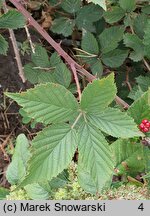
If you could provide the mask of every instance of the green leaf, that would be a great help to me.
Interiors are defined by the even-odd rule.
[[[99,53],[99,48],[98,43],[95,37],[92,33],[85,31],[87,32],[84,32],[82,39],[81,45],[82,49],[91,54],[94,54],[98,55]]]
[[[91,67],[92,74],[98,77],[98,78],[102,78],[101,77],[103,73],[103,66],[101,60],[97,58],[92,59],[94,60],[93,65],[92,63],[90,67]]]
[[[114,50],[113,50],[108,53],[102,55],[102,59],[103,63],[107,66],[116,68],[121,66],[127,57],[128,55],[128,50],[124,50],[116,49]]]
[[[53,189],[57,189],[61,187],[65,187],[63,186],[66,185],[68,183],[69,179],[69,174],[67,170],[64,170],[64,171],[60,173],[57,177],[53,178],[49,183],[50,187]]]
[[[57,52],[55,52],[51,55],[50,60],[50,65],[51,67],[55,67],[59,64],[63,62],[62,61],[60,57]]]
[[[50,83],[45,84],[37,85],[36,87],[25,92],[19,93],[6,93],[6,95],[13,99],[27,112],[28,116],[34,119],[38,122],[41,122],[46,124],[60,122],[65,122],[71,119],[74,115],[76,116],[77,114],[78,104],[74,96],[64,87],[58,84]]]
[[[120,7],[127,12],[131,12],[135,10],[136,6],[136,0],[119,0]]]
[[[2,35],[0,35],[0,54],[5,55],[7,55],[8,45],[8,43]]]
[[[30,184],[25,186],[25,191],[26,189],[27,194],[31,199],[36,200],[43,200],[41,199],[45,200],[48,199],[50,195],[48,191],[40,185],[37,183],[33,183],[35,184]]]
[[[61,6],[66,12],[70,13],[74,13],[77,12],[80,8],[81,4],[81,0],[63,0],[62,4],[61,2]]]
[[[113,24],[113,23],[117,22],[125,16],[125,11],[121,8],[117,6],[113,6],[115,7],[110,7],[112,8],[104,13],[104,17],[107,23]]]
[[[38,66],[42,68],[50,67],[50,64],[48,55],[46,49],[41,46],[37,45],[35,49],[35,53],[32,53],[31,57],[33,62],[36,66]]]
[[[118,109],[111,108],[107,108],[105,111],[98,114],[89,114],[87,115],[87,119],[96,127],[97,127],[104,132],[114,137],[128,138],[136,136],[141,136],[143,135],[139,130],[131,117],[126,114],[128,113],[122,112]]]
[[[144,14],[140,14],[134,19],[133,28],[134,30],[137,35],[142,39],[143,39],[144,33],[145,28],[148,20],[148,16]]]
[[[130,98],[133,100],[136,100],[141,97],[143,93],[144,93],[140,87],[141,86],[134,86],[130,92],[128,96]]]
[[[8,189],[1,187],[0,188],[0,200],[6,200],[6,196],[9,195],[10,191]]]
[[[79,159],[78,164],[78,181],[80,185],[87,193],[96,194],[97,191],[95,182],[94,181],[91,176],[89,171],[86,170],[82,164],[82,163]],[[80,160],[80,157],[79,158]]]
[[[7,169],[6,176],[7,180],[13,185],[15,184],[19,184],[23,178],[24,178],[26,174],[27,162],[29,160],[30,156],[29,147],[29,143],[25,135],[23,134],[21,134],[17,137],[16,142],[15,151],[13,157],[12,156],[12,161],[8,167]]]
[[[32,119],[28,117],[27,113],[21,108],[19,109],[19,113],[22,117],[22,123],[27,124],[32,120]]]
[[[15,10],[12,10],[8,11],[5,15],[4,13],[1,17],[0,15],[0,28],[8,28],[15,29],[24,27],[25,23],[25,19],[23,15],[22,14]]]
[[[112,51],[110,50],[114,50],[117,47],[119,42],[121,41],[123,37],[124,27],[120,26],[112,26],[114,27],[107,28],[99,35],[99,39],[101,47],[101,50],[103,54]]]
[[[143,43],[145,46],[149,47],[149,50],[150,50],[150,19],[147,22],[146,26],[145,26],[145,30],[144,30],[144,39],[143,39]],[[150,51],[149,52],[150,52]]]
[[[97,0],[88,0],[88,2],[93,2],[91,3],[97,4],[103,8],[105,10],[107,10],[106,4],[106,0],[99,0],[101,1]]]
[[[124,42],[126,46],[131,48],[135,51],[131,52],[130,57],[133,61],[138,62],[136,61],[140,61],[142,60],[144,56],[144,52],[142,40],[136,35],[134,34],[135,35],[128,33],[127,32],[124,36]]]
[[[70,71],[64,63],[59,63],[56,67],[54,72],[53,72],[52,76],[55,81],[54,82],[58,83],[66,87],[67,88],[68,88],[71,82],[72,76],[71,77],[71,73]]]
[[[111,158],[111,154],[109,146],[104,137],[102,133],[95,127],[93,125],[84,123],[81,127],[79,131],[79,147],[78,145],[79,153],[79,162],[81,162],[84,167],[84,169],[88,170],[90,174],[96,185],[97,191],[101,193],[101,190],[106,188],[110,186],[112,180],[113,168],[113,162]]]
[[[34,84],[41,83],[45,83],[49,82],[58,83],[68,88],[71,82],[71,73],[70,71],[62,61],[58,62],[60,63],[55,62],[57,65],[55,67],[51,68],[49,66],[49,71],[47,67],[47,69],[41,68],[41,69],[36,67],[32,64],[28,64],[24,66],[25,77],[32,83]]]
[[[40,83],[38,84],[50,82],[55,82],[54,77],[53,79],[52,73],[53,69],[52,71],[50,67],[48,72],[48,70],[45,70],[41,68],[41,69],[36,67],[35,65],[31,63],[32,64],[26,64],[24,67],[24,71],[26,79],[29,81],[33,84],[35,84]]]
[[[148,91],[144,93],[141,97],[132,104],[128,110],[128,114],[134,119],[137,124],[140,124],[143,119],[150,119],[150,88]]]
[[[147,6],[142,7],[142,12],[149,15],[150,13],[150,5],[145,5]]]
[[[136,78],[136,81],[140,87],[143,91],[147,91],[150,86],[150,77],[146,76],[140,76]]]
[[[87,30],[89,29],[89,25],[91,27],[93,22],[95,22],[99,20],[99,18],[100,20],[103,14],[103,10],[98,5],[90,4],[88,5],[87,5],[83,7],[77,12],[76,23],[79,29],[82,29],[83,28]]]
[[[70,128],[70,126],[66,124],[61,124],[63,125],[53,125],[48,127],[44,129],[36,136],[32,142],[32,156],[30,162],[29,160],[28,174],[24,180],[21,184],[22,186],[33,183],[43,182],[48,180],[49,181],[54,177],[55,177],[66,168],[69,164],[74,154],[75,150],[77,146],[77,139],[75,130]]]
[[[127,173],[131,173],[132,176],[140,172],[145,171],[146,166],[145,161],[145,157],[144,146],[138,143],[133,141],[133,142],[127,139],[118,139],[117,141],[110,145],[113,152],[115,164],[116,164],[116,168],[118,169],[118,172],[122,170]],[[127,168],[126,170],[124,166],[123,165],[125,164]]]
[[[51,31],[55,33],[64,35],[66,37],[70,36],[72,34],[74,26],[74,21],[68,18],[62,17],[60,18],[56,18],[53,22],[53,24],[51,28]]]
[[[81,102],[81,109],[86,113],[98,113],[106,108],[114,99],[117,91],[114,82],[114,75],[113,73],[107,77],[100,80],[95,80],[91,83],[89,83],[82,93]]]

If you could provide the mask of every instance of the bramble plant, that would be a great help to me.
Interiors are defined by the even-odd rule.
[[[150,69],[149,61],[150,55],[150,7],[148,1],[122,0],[109,0],[107,4],[105,0],[99,1],[64,0],[59,3],[55,0],[49,0],[48,5],[56,11],[52,14],[53,22],[49,32],[59,35],[63,42],[64,37],[68,37],[74,47],[72,57],[62,49],[61,43],[56,43],[28,12],[19,1],[9,0],[20,12],[10,11],[0,17],[0,28],[16,28],[23,27],[26,19],[54,49],[56,52],[49,54],[43,46],[30,41],[32,50],[30,63],[24,65],[24,75],[27,80],[35,85],[32,89],[19,93],[6,92],[5,95],[17,102],[21,106],[20,113],[23,117],[24,123],[32,122],[32,128],[37,123],[43,123],[43,128],[32,141],[30,148],[28,139],[22,134],[16,140],[15,152],[7,171],[7,179],[11,184],[29,191],[42,191],[38,197],[43,193],[43,199],[48,198],[51,190],[63,187],[67,182],[68,175],[67,170],[75,153],[78,153],[77,164],[77,171],[78,183],[87,193],[98,194],[111,187],[113,176],[124,176],[128,179],[134,179],[140,173],[146,174],[145,181],[149,182],[150,162],[150,152],[149,145],[144,145],[144,141],[150,137],[150,77],[148,73]],[[3,37],[0,43],[0,54],[6,54],[8,47],[7,43]],[[135,180],[135,184],[142,183]],[[15,18],[20,16],[19,21]]]
[[[73,95],[64,87],[59,84],[51,83],[38,85],[26,92],[18,93],[6,93],[6,95],[17,101],[18,104],[21,105],[30,118],[36,119],[36,121],[48,126],[40,132],[38,134],[32,141],[32,155],[29,161],[27,172],[27,175],[21,180],[20,185],[24,186],[28,184],[49,181],[68,167],[77,148],[79,153],[78,166],[78,175],[82,178],[79,180],[83,181],[82,173],[84,172],[93,183],[95,186],[97,193],[110,186],[112,181],[112,176],[114,173],[114,167],[123,161],[118,160],[119,153],[120,148],[124,149],[124,145],[127,145],[128,140],[124,140],[130,138],[144,136],[138,129],[132,118],[124,112],[122,112],[118,109],[110,107],[109,106],[114,99],[116,94],[116,87],[114,81],[114,75],[112,74],[107,77],[100,80],[95,80],[91,83],[83,90],[80,103],[78,103]],[[136,160],[139,155],[133,155],[134,151],[139,154],[143,148],[141,144],[132,146],[129,141],[128,152],[131,147],[130,153]],[[117,138],[124,138],[122,140],[118,140],[110,146],[109,145],[105,138],[104,133]],[[132,112],[135,112],[138,101],[135,101],[128,112],[132,117]],[[141,169],[145,169],[140,161],[144,159],[145,152],[141,154],[139,160],[141,164]],[[148,101],[150,90],[143,95],[142,99],[146,97]],[[111,151],[114,151],[117,164],[114,163],[114,156]],[[149,155],[149,150],[145,150]],[[125,150],[124,155],[125,157],[126,152]]]

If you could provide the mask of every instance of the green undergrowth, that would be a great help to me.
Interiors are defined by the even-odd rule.
[[[69,174],[69,180],[67,184],[62,187],[52,190],[50,194],[48,199],[51,200],[114,200],[149,200],[150,198],[150,194],[148,189],[147,186],[145,186],[139,187],[135,185],[128,182],[127,184],[123,184],[120,186],[116,188],[117,187],[112,187],[108,190],[104,191],[100,194],[93,195],[84,191],[80,186],[78,182],[76,165],[75,163],[71,163],[68,170]],[[8,200],[30,200],[32,199],[29,194],[25,189],[16,189],[16,185],[12,186],[11,185],[11,190],[10,194],[6,196],[7,201]]]

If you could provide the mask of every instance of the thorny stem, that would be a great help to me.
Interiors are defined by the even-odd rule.
[[[81,91],[79,82],[76,69],[74,65],[75,64],[72,64],[70,65],[73,73],[76,84],[77,88],[78,95],[79,97],[79,101],[81,101]]]
[[[80,113],[71,127],[73,129],[79,120],[82,115],[82,112],[80,112]]]
[[[88,81],[90,82],[96,78],[96,77],[91,74],[80,65],[73,59],[61,48],[60,44],[55,42],[50,36],[37,22],[23,6],[21,5],[20,0],[9,0],[18,10],[19,11],[23,14],[29,23],[31,25],[35,28],[40,35],[42,35],[45,40],[57,51],[59,55],[63,57],[64,59],[70,66],[73,65],[80,74],[85,76]],[[116,99],[116,102],[124,107],[129,107],[129,105],[127,103],[117,96],[116,95],[115,101]]]
[[[25,83],[26,79],[24,75],[23,67],[22,64],[21,59],[18,48],[14,32],[12,29],[9,29],[10,38],[11,40],[15,55],[15,57],[17,64],[19,72],[19,75],[23,83]],[[3,5],[4,11],[5,13],[9,11],[8,10],[5,2],[4,0]]]

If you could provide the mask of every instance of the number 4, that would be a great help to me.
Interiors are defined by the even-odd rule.
[[[143,211],[144,209],[143,203],[141,203],[138,208],[139,210]]]

